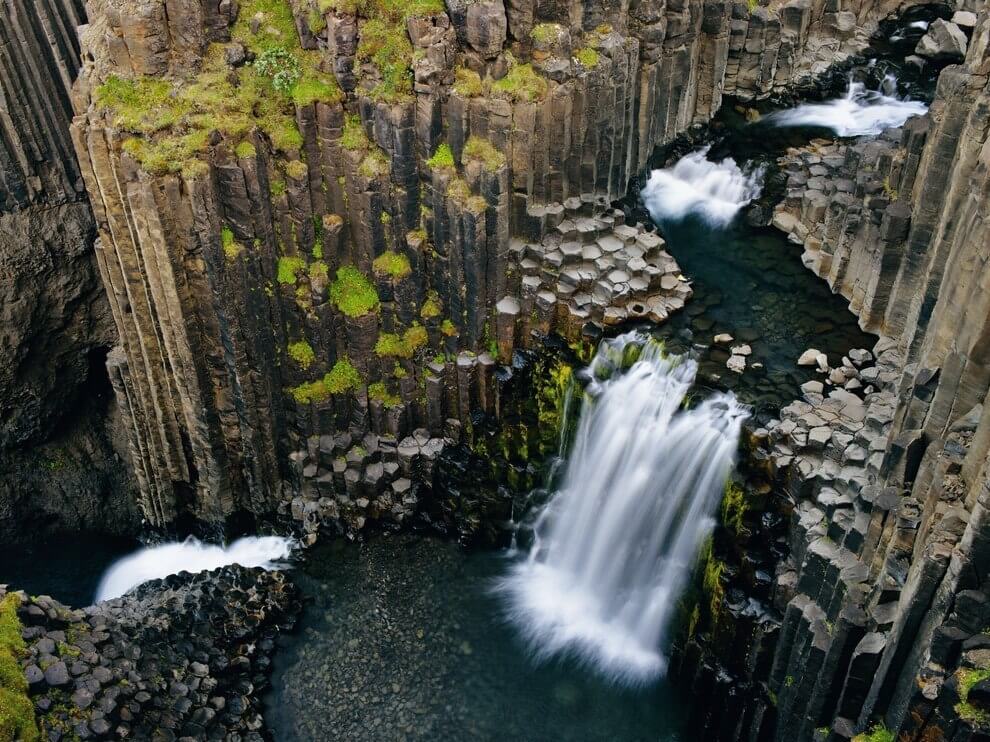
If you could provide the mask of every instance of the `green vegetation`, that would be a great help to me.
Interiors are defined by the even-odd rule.
[[[27,681],[20,667],[19,659],[26,651],[26,646],[21,634],[21,626],[17,613],[21,600],[17,593],[8,593],[0,602],[0,739],[24,742],[34,742],[40,738],[34,714],[34,706],[27,692],[28,688]]]
[[[373,286],[367,278],[355,268],[350,266],[345,266],[338,269],[335,280],[330,286],[330,297],[341,312],[350,317],[358,317],[363,316],[378,309],[379,303],[379,298]]]
[[[306,267],[306,263],[302,258],[293,256],[292,257],[284,256],[279,258],[277,268],[277,281],[282,284],[296,284],[298,273]]]
[[[373,262],[373,269],[376,275],[388,276],[394,279],[401,279],[406,277],[411,274],[412,270],[409,260],[405,255],[391,251],[386,251],[376,258]]]
[[[957,671],[959,701],[954,708],[961,718],[975,724],[990,724],[990,714],[970,703],[968,699],[971,689],[979,682],[990,679],[990,669],[973,669],[965,668]],[[876,742],[870,738],[867,742]]]
[[[476,136],[471,136],[466,143],[463,152],[463,158],[470,160],[476,160],[482,162],[486,169],[490,172],[495,172],[506,163],[506,159],[503,153],[499,152],[489,141]]]
[[[897,200],[899,195],[897,190],[891,185],[890,177],[885,175],[882,185],[885,194],[890,200],[895,201]]]
[[[244,249],[242,244],[235,240],[233,232],[229,227],[224,226],[221,231],[221,238],[222,248],[227,258],[232,260],[236,258]]]
[[[717,617],[720,613],[720,609],[724,596],[724,587],[722,583],[722,576],[726,565],[715,557],[712,544],[712,539],[709,537],[703,550],[702,555],[704,570],[702,583],[704,592],[708,599],[709,614],[713,623],[717,623]]]
[[[375,347],[375,353],[381,357],[387,357],[412,358],[415,352],[427,344],[428,336],[426,329],[420,325],[415,324],[404,332],[402,336],[392,333],[381,333]]]
[[[359,373],[346,357],[337,362],[331,370],[324,377],[313,382],[308,382],[288,390],[297,403],[303,404],[324,402],[332,396],[350,392],[360,387],[363,382]]]
[[[483,197],[472,194],[467,182],[460,178],[453,178],[448,185],[447,196],[453,202],[458,204],[464,208],[477,213],[483,212],[487,207],[487,203]]]
[[[439,145],[433,155],[426,161],[426,165],[432,169],[454,169],[455,162],[452,150],[448,144],[444,143]]]
[[[420,315],[424,320],[432,319],[440,315],[442,310],[439,297],[435,291],[431,291],[428,295],[421,308]]]
[[[895,738],[894,733],[890,730],[881,722],[871,727],[869,733],[864,733],[857,735],[853,738],[853,742],[894,742]]]
[[[235,150],[236,157],[243,159],[256,157],[257,152],[255,146],[249,141],[245,140],[238,144]]]
[[[350,115],[345,121],[340,141],[343,148],[352,151],[362,151],[368,149],[370,143],[367,137],[359,115]]]
[[[449,337],[453,337],[459,335],[456,327],[449,318],[443,321],[441,325],[441,331],[445,336]]]
[[[299,365],[304,369],[308,369],[315,360],[315,354],[309,343],[305,341],[299,341],[288,344],[288,350],[289,356]]]
[[[598,66],[600,60],[598,52],[593,48],[589,47],[585,47],[577,50],[574,54],[574,56],[582,66],[588,69],[592,69]]]
[[[215,131],[231,139],[240,140],[257,127],[268,136],[277,150],[288,151],[298,149],[303,141],[296,125],[294,104],[305,105],[318,101],[337,103],[343,98],[333,76],[319,71],[320,52],[302,50],[288,0],[244,0],[232,30],[232,39],[242,43],[256,56],[255,63],[232,68],[226,63],[223,44],[213,43],[206,52],[200,72],[189,80],[170,80],[147,77],[128,79],[111,76],[95,92],[96,103],[109,111],[115,126],[141,136],[125,141],[125,148],[147,171],[158,174],[173,172],[192,176],[205,171],[206,165],[198,157],[209,149],[210,134]],[[251,30],[251,19],[258,17],[257,34]]]
[[[298,160],[293,160],[286,163],[285,168],[284,168],[287,175],[294,180],[301,180],[307,177],[308,173],[308,168],[305,162]]]
[[[284,180],[275,180],[270,183],[270,187],[271,195],[276,198],[281,196],[285,194],[287,188],[286,184]]]
[[[387,175],[389,171],[389,161],[386,155],[379,149],[376,148],[368,153],[359,165],[357,169],[359,174],[370,179]]]
[[[747,3],[750,14],[759,6],[759,0],[747,0]]]
[[[539,44],[551,44],[559,40],[563,36],[564,28],[558,24],[554,23],[543,23],[535,25],[530,33],[532,40]]]
[[[386,408],[393,408],[401,405],[401,398],[397,395],[388,392],[387,388],[383,382],[376,382],[368,387],[368,394],[370,399],[382,402]]]
[[[283,96],[291,95],[296,84],[302,76],[301,66],[297,58],[282,46],[274,46],[266,49],[260,53],[254,62],[255,69],[263,76],[269,78],[275,91]]]
[[[744,528],[743,522],[747,507],[744,489],[738,484],[731,480],[726,483],[721,508],[722,521],[725,526],[731,528],[738,536]]]
[[[462,97],[469,98],[478,97],[484,94],[484,87],[480,75],[476,72],[470,69],[462,67],[455,68],[455,81],[453,85],[453,90]]]
[[[492,83],[491,90],[496,96],[516,101],[527,101],[531,102],[543,99],[546,95],[548,90],[547,81],[536,73],[530,64],[520,64],[514,60],[510,60],[510,69],[506,76]]]

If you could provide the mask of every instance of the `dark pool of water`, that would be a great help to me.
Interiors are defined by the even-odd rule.
[[[662,227],[670,253],[675,256],[684,274],[692,279],[695,294],[683,310],[652,332],[663,339],[676,352],[699,351],[699,380],[702,384],[735,391],[742,400],[769,414],[798,396],[801,383],[821,376],[811,369],[796,366],[797,358],[810,346],[827,353],[833,365],[852,348],[871,348],[877,339],[861,330],[843,298],[832,294],[827,284],[804,267],[800,259],[802,248],[787,241],[781,233],[771,229],[757,229],[738,224],[725,229],[713,229],[694,218]],[[727,369],[728,349],[713,345],[713,336],[725,332],[736,338],[732,345],[749,344],[752,350],[745,373],[737,374]]]
[[[53,537],[45,541],[18,548],[0,546],[0,582],[34,595],[48,595],[72,607],[83,607],[91,604],[103,572],[117,559],[130,553],[141,545],[135,540],[116,538],[104,535],[84,533]]]
[[[455,545],[430,538],[383,535],[363,545],[339,542],[315,548],[294,576],[310,599],[298,631],[276,655],[273,689],[267,700],[266,718],[279,741],[337,739],[358,742],[365,740],[483,740],[603,742],[672,742],[689,739],[681,731],[681,706],[672,689],[663,682],[635,691],[607,685],[591,672],[565,661],[536,667],[509,626],[503,622],[499,600],[489,592],[493,582],[509,566],[503,552],[465,552]]]

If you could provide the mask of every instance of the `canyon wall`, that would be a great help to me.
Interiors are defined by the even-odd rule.
[[[723,568],[712,560],[707,568],[708,630],[691,639],[683,653],[682,672],[716,699],[730,698],[739,711],[736,725],[719,726],[719,701],[699,714],[713,739],[848,739],[873,728],[900,740],[983,740],[988,719],[984,689],[990,670],[986,630],[990,620],[987,496],[990,421],[984,404],[990,376],[986,358],[988,223],[990,212],[990,16],[983,7],[972,32],[965,63],[943,69],[930,113],[876,138],[813,145],[789,153],[781,162],[789,176],[787,197],[778,207],[773,222],[804,247],[804,262],[850,300],[863,325],[882,335],[871,356],[828,360],[835,368],[824,381],[805,384],[804,398],[783,409],[781,419],[754,433],[750,461],[757,473],[751,503],[785,517],[763,535],[774,540],[778,558],[738,560]],[[743,543],[773,520],[752,515],[740,534]],[[728,647],[727,675],[716,679],[718,647]],[[737,504],[736,524],[747,519]]]
[[[40,536],[45,530],[96,530],[132,532],[138,525],[128,473],[113,446],[105,423],[115,408],[104,368],[105,355],[116,342],[116,333],[103,287],[97,274],[93,252],[96,231],[68,133],[72,112],[68,93],[80,62],[76,26],[84,20],[81,3],[68,0],[50,3],[5,3],[0,13],[0,345],[0,538],[7,543]]]
[[[401,521],[413,510],[438,452],[450,443],[471,442],[477,421],[499,416],[500,366],[553,330],[576,342],[632,315],[662,319],[682,305],[690,292],[660,240],[609,208],[658,144],[711,117],[725,95],[764,98],[862,48],[875,21],[897,3],[789,2],[750,7],[740,2],[451,2],[370,3],[258,0],[240,3],[93,0],[81,34],[84,62],[74,93],[73,137],[98,227],[97,255],[120,339],[107,362],[126,425],[144,516],[156,526],[186,515],[217,523],[239,513],[291,515],[313,531],[324,525],[354,530],[371,521]]]

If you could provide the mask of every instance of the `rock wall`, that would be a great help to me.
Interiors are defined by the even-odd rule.
[[[862,47],[873,23],[896,4],[795,2],[757,7],[725,2],[535,4],[531,2],[321,4],[267,0],[232,4],[93,1],[81,35],[85,60],[76,89],[72,133],[100,232],[97,254],[121,341],[107,363],[126,423],[145,517],[158,526],[186,514],[217,523],[239,512],[292,514],[297,519],[355,529],[378,519],[401,521],[417,501],[391,450],[438,450],[447,442],[471,441],[477,414],[499,415],[499,367],[550,330],[574,340],[631,316],[662,318],[682,304],[688,293],[662,243],[608,208],[658,144],[712,115],[726,92],[745,99],[770,95]],[[369,432],[385,456],[372,454],[361,442]]]
[[[116,331],[94,261],[95,226],[87,203],[68,128],[72,113],[68,91],[80,64],[76,27],[84,17],[80,3],[69,0],[42,4],[6,3],[0,11],[0,329],[0,537],[8,542],[37,537],[47,530],[84,529],[133,532],[137,520],[128,473],[113,448],[105,423],[114,405],[102,360],[116,340]]]
[[[982,684],[990,677],[985,629],[988,621],[987,488],[988,424],[984,398],[990,382],[985,363],[987,217],[990,207],[990,86],[990,15],[983,8],[972,34],[965,63],[943,70],[930,113],[877,140],[813,145],[784,157],[790,188],[773,221],[805,247],[805,263],[849,298],[863,325],[883,335],[872,355],[827,360],[841,372],[804,386],[805,397],[782,410],[782,419],[755,433],[752,458],[765,486],[748,494],[752,505],[770,500],[783,519],[772,535],[779,550],[773,583],[756,580],[743,564],[728,571],[709,565],[714,630],[689,642],[682,666],[695,683],[721,685],[723,695],[731,681],[713,681],[712,647],[736,644],[728,670],[752,695],[738,704],[742,723],[730,730],[713,731],[714,708],[702,713],[714,739],[849,739],[872,730],[900,740],[983,739],[990,719]],[[749,516],[746,527],[757,533],[774,519]],[[749,615],[761,620],[716,620],[720,617]]]

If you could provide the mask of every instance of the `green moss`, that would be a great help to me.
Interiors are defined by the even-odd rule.
[[[453,153],[449,145],[445,143],[438,146],[432,157],[426,161],[426,165],[432,169],[454,169],[455,163]]]
[[[464,159],[480,161],[489,172],[495,172],[506,164],[506,159],[504,154],[500,152],[488,141],[476,136],[470,136],[464,147],[463,155]]]
[[[722,581],[725,565],[715,557],[711,538],[709,538],[702,553],[702,558],[704,565],[702,584],[704,592],[708,600],[709,613],[713,623],[717,623],[717,618],[721,611],[721,607],[724,597],[724,588]]]
[[[721,508],[722,523],[732,529],[737,535],[741,533],[744,527],[744,518],[747,508],[744,489],[737,483],[731,480],[726,483]]]
[[[228,227],[224,226],[221,232],[221,236],[222,248],[225,254],[228,259],[234,259],[242,252],[244,248],[242,244],[235,240],[232,230]]]
[[[751,13],[756,10],[759,5],[759,0],[747,0],[747,3],[750,14]]]
[[[476,72],[468,68],[460,67],[455,69],[455,80],[453,86],[453,90],[464,98],[472,98],[481,96],[484,92],[484,87],[480,75]]]
[[[562,36],[564,31],[563,27],[555,23],[542,23],[534,26],[530,33],[531,38],[536,42],[542,44],[550,44],[559,40]]]
[[[387,175],[389,171],[389,161],[386,155],[377,148],[367,154],[357,168],[359,174],[367,178],[372,179]]]
[[[450,337],[455,337],[458,333],[457,328],[449,318],[444,320],[441,324],[441,331],[445,336]]]
[[[342,148],[352,151],[366,150],[370,144],[360,119],[359,115],[350,115],[345,121],[340,141]]]
[[[345,266],[338,269],[335,280],[330,286],[330,297],[341,312],[350,317],[358,317],[363,316],[378,309],[379,303],[379,298],[373,286],[367,278],[355,268],[350,266]]]
[[[411,358],[414,354],[428,342],[428,334],[422,326],[415,324],[404,332],[402,336],[392,333],[382,333],[376,342],[375,353],[381,357]]]
[[[277,279],[280,284],[295,284],[298,278],[297,274],[306,267],[306,262],[301,258],[284,256],[279,258],[277,269]]]
[[[373,263],[373,270],[377,275],[388,276],[395,279],[401,279],[406,277],[411,274],[412,270],[409,260],[405,255],[391,251],[386,251],[375,259]]]
[[[284,180],[275,180],[270,183],[270,190],[273,197],[280,197],[286,193],[287,187]]]
[[[40,738],[35,718],[34,707],[27,693],[27,682],[20,666],[19,659],[26,651],[26,646],[21,634],[21,624],[17,615],[17,610],[22,600],[16,593],[8,593],[0,602],[0,740],[17,740],[21,742],[34,742]]]
[[[593,69],[599,64],[600,58],[598,52],[594,49],[590,47],[585,47],[578,50],[574,53],[574,56],[582,66],[588,69]]]
[[[420,312],[420,316],[424,319],[431,319],[440,315],[442,311],[442,307],[440,303],[438,295],[432,290],[422,305]]]
[[[332,104],[341,101],[343,94],[332,76],[315,73],[311,71],[305,71],[300,79],[295,85],[290,95],[297,106],[306,106],[318,102]]]
[[[381,101],[394,102],[409,99],[412,93],[413,74],[411,66],[413,59],[413,48],[402,20],[397,21],[387,17],[373,17],[360,24],[360,36],[356,56],[359,62],[372,64],[378,71],[379,78],[369,92],[370,97]]]
[[[881,722],[872,726],[869,732],[857,735],[853,738],[853,742],[894,742],[895,738],[894,733],[890,730]]]
[[[359,373],[346,357],[337,362],[331,370],[324,378],[327,388],[331,394],[341,394],[359,388],[363,382]]]
[[[982,725],[990,723],[990,714],[983,710],[972,705],[967,699],[971,690],[978,682],[990,679],[990,669],[974,669],[964,668],[957,671],[958,687],[960,702],[955,705],[955,709],[959,716],[969,722]]]
[[[298,160],[292,160],[285,165],[285,173],[291,178],[295,180],[303,180],[308,174],[308,168],[305,162]]]
[[[324,402],[332,396],[346,393],[355,390],[360,387],[363,382],[360,374],[346,357],[337,362],[331,370],[322,378],[312,382],[308,382],[287,390],[299,404],[303,404]]]
[[[401,398],[397,395],[388,392],[387,388],[383,382],[376,382],[368,387],[368,395],[370,399],[382,402],[386,408],[393,408],[401,405]]]
[[[315,360],[315,354],[309,343],[305,341],[298,341],[288,344],[288,354],[296,363],[304,369],[308,369]]]
[[[238,144],[235,149],[235,153],[238,158],[244,159],[256,157],[257,153],[254,144],[246,140]]]
[[[460,178],[453,178],[448,185],[447,195],[450,200],[464,208],[477,213],[484,211],[487,207],[487,203],[483,197],[472,194],[467,182]]]
[[[516,101],[527,101],[531,102],[543,99],[546,95],[548,90],[547,82],[535,72],[530,64],[521,64],[515,63],[510,69],[506,76],[494,82],[491,87],[492,91],[496,96]]]

